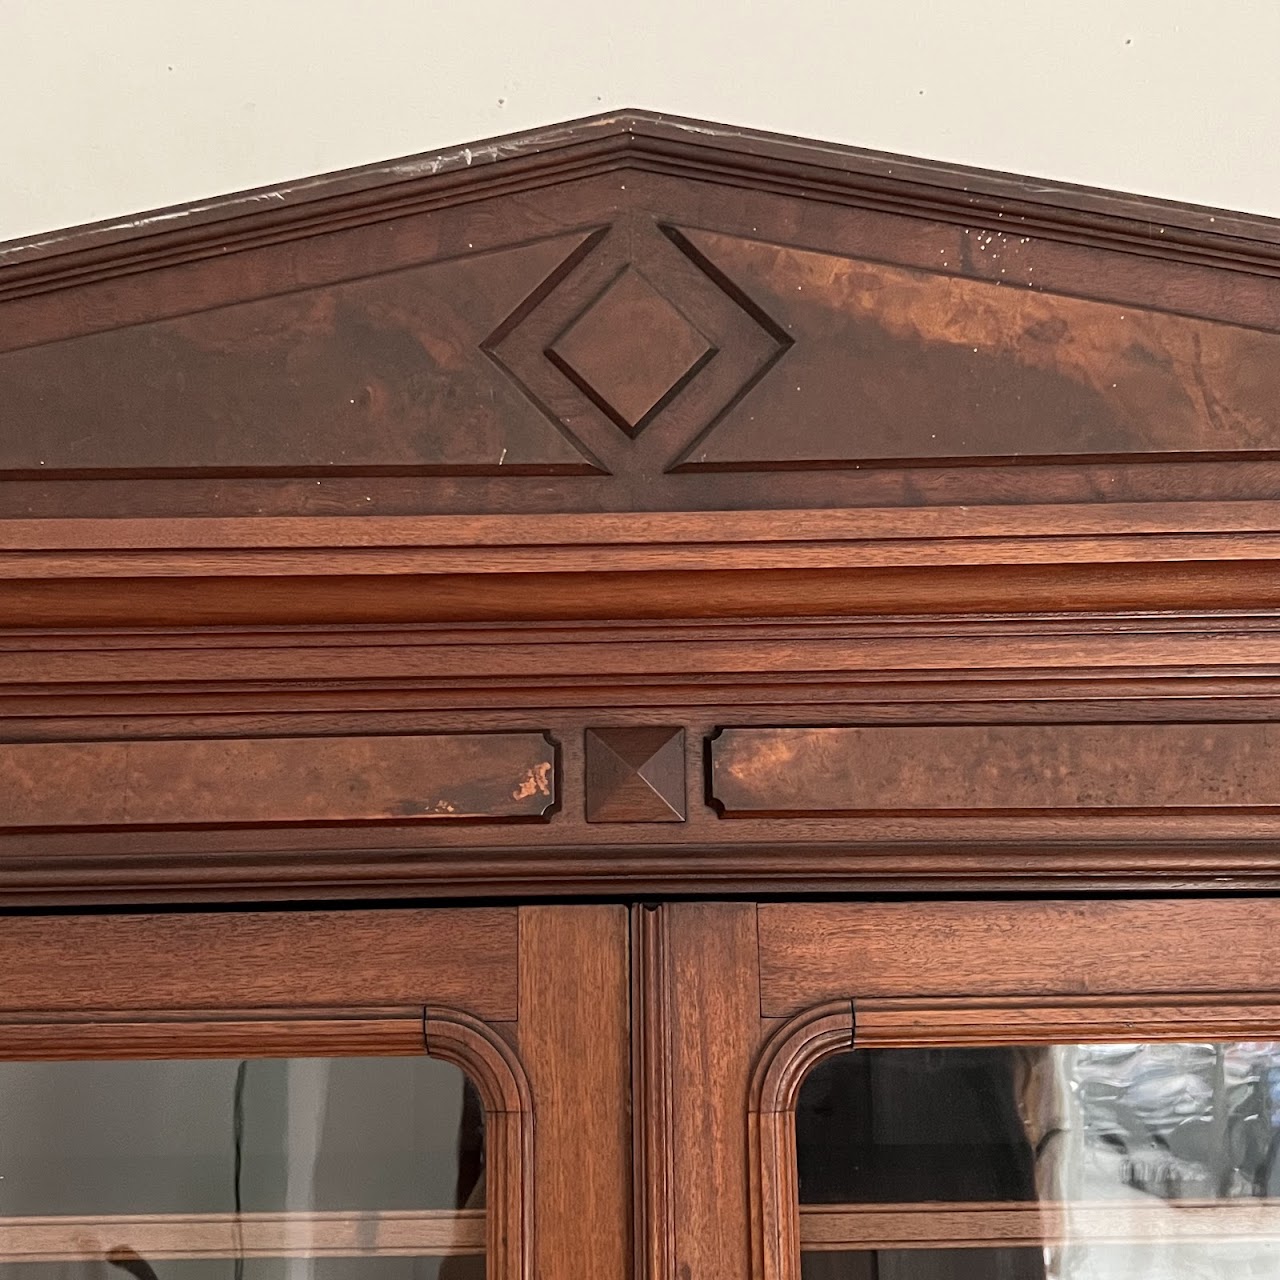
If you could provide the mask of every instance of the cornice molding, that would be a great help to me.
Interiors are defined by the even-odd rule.
[[[308,237],[506,193],[525,191],[627,167],[783,192],[788,195],[964,225],[977,224],[1171,260],[1269,275],[1280,274],[1280,223],[1277,219],[926,160],[638,110],[625,110],[339,172],[0,243],[0,300]]]

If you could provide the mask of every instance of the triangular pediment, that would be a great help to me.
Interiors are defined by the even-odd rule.
[[[0,515],[350,515],[960,506],[1267,497],[1280,482],[1280,232],[1276,223],[632,111],[7,245],[0,253]]]

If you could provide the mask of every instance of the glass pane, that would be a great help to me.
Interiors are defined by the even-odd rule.
[[[1280,1043],[1147,1044],[855,1051],[828,1059],[803,1083],[796,1116],[804,1277],[861,1280],[965,1280],[981,1277],[1193,1280],[1280,1273]]]
[[[0,1063],[0,1274],[6,1280],[125,1280],[379,1280],[479,1280],[483,1275],[484,1203],[483,1118],[475,1092],[458,1067],[424,1057],[32,1063]]]

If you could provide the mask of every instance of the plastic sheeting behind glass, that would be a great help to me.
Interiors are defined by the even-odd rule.
[[[796,1114],[805,1280],[1086,1280],[1224,1280],[1244,1276],[1280,1277],[1280,1044],[1240,1042],[855,1051],[829,1060],[813,1071],[803,1086]]]

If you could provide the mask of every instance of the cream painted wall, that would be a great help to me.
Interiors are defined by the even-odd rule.
[[[462,142],[624,106],[644,107],[943,159],[1280,215],[1280,0],[877,0],[790,0],[647,0],[631,5],[583,0],[481,0],[453,4],[376,0],[0,0],[0,240]]]

